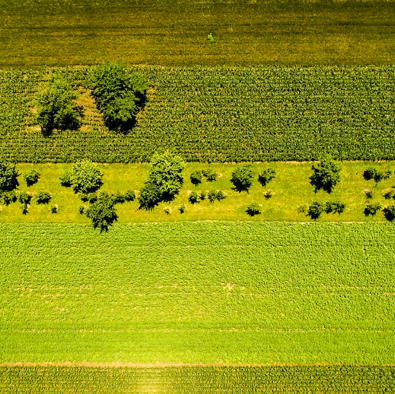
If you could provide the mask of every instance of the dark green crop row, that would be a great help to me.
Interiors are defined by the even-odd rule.
[[[168,149],[180,155],[188,162],[300,161],[316,160],[329,153],[339,160],[395,160],[395,140],[393,136],[395,121],[395,66],[343,67],[273,67],[267,66],[240,68],[227,66],[214,68],[200,67],[184,68],[132,67],[148,77],[149,87],[145,108],[139,116],[137,126],[127,135],[116,135],[107,131],[86,90],[90,68],[60,69],[83,95],[81,101],[87,113],[81,131],[56,132],[50,137],[44,137],[35,123],[33,113],[33,98],[48,77],[50,70],[0,72],[0,157],[16,162],[74,162],[84,157],[99,162],[148,162],[154,152]]]
[[[163,368],[89,367],[0,367],[0,391],[7,393],[55,393],[102,394],[109,393],[113,394],[124,393],[130,394],[143,392],[181,394],[228,393],[315,393],[382,393],[395,391],[395,368],[386,366],[347,366],[240,367],[167,367]]]

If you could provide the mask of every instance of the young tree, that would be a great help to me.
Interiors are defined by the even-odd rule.
[[[52,75],[49,80],[47,87],[38,95],[37,100],[38,107],[37,110],[37,121],[41,128],[44,135],[47,136],[51,134],[54,129],[63,130],[69,129],[72,130],[77,130],[81,125],[81,119],[83,114],[82,107],[77,105],[74,101],[78,96],[71,88],[67,81],[60,76]]]
[[[275,170],[268,168],[261,173],[259,174],[258,179],[262,186],[266,186],[271,180],[275,178]]]
[[[134,126],[139,108],[144,104],[147,87],[147,83],[146,78],[136,73],[129,73],[124,65],[117,63],[113,63],[106,61],[105,63],[95,68],[91,77],[91,85],[92,89],[91,94],[95,101],[98,109],[103,115],[105,123],[109,129],[119,131],[125,133]]]
[[[20,175],[15,168],[15,165],[3,163],[0,162],[0,192],[4,192],[11,191],[17,188],[19,185],[17,178]]]
[[[330,156],[326,156],[321,162],[316,165],[312,165],[313,174],[310,178],[311,183],[315,188],[316,193],[320,189],[322,189],[329,193],[333,190],[334,186],[336,186],[340,181],[340,173],[341,169],[340,165],[335,162]]]
[[[254,216],[262,213],[262,209],[261,205],[256,202],[252,202],[247,206],[246,211],[249,216]]]
[[[117,221],[118,217],[114,207],[115,203],[114,198],[109,194],[105,192],[101,193],[96,202],[89,206],[86,212],[86,216],[91,219],[94,229],[99,228],[100,232],[106,231],[107,233],[109,227],[113,224],[114,221]]]
[[[140,192],[138,200],[139,202],[139,209],[151,210],[160,203],[162,199],[161,194],[159,187],[151,182],[145,182],[144,186],[143,187]]]
[[[40,175],[38,171],[34,169],[30,169],[30,170],[23,173],[23,177],[28,187],[33,185],[38,182]]]
[[[238,192],[245,191],[249,192],[248,191],[252,184],[253,180],[254,174],[252,170],[251,165],[245,165],[240,167],[238,167],[234,172],[233,170],[231,181]]]
[[[96,164],[88,160],[84,160],[78,162],[74,164],[70,172],[66,172],[61,175],[60,179],[63,186],[71,185],[75,193],[81,193],[86,194],[94,192],[98,190],[103,184],[102,179],[103,174],[102,173]]]
[[[325,211],[326,205],[325,203],[315,202],[314,202],[309,206],[308,210],[307,215],[311,217],[312,219],[316,219]]]

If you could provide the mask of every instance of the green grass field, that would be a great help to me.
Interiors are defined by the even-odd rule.
[[[382,366],[357,366],[319,366],[267,367],[193,367],[149,368],[101,367],[49,367],[8,367],[0,366],[0,390],[19,393],[72,394],[98,394],[117,393],[139,394],[148,392],[165,394],[240,393],[248,394],[255,393],[293,393],[297,392],[320,393],[339,393],[346,394],[367,393],[374,394],[387,392],[395,389],[395,380],[392,367]]]
[[[188,163],[184,171],[184,185],[176,199],[170,203],[162,202],[152,211],[138,210],[139,205],[138,201],[115,205],[121,223],[172,222],[177,221],[216,220],[309,222],[313,221],[307,214],[298,211],[299,206],[310,204],[314,201],[340,201],[346,204],[346,210],[341,214],[323,213],[317,221],[344,222],[385,222],[384,213],[379,211],[373,216],[365,216],[364,210],[367,203],[379,203],[383,206],[395,204],[394,199],[385,199],[382,192],[390,190],[395,186],[394,175],[376,185],[374,180],[366,181],[362,175],[365,169],[369,166],[385,171],[395,171],[395,162],[372,163],[368,162],[342,162],[341,181],[330,194],[321,190],[315,193],[314,188],[310,183],[309,178],[313,173],[311,169],[312,163],[277,163],[253,163],[252,167],[255,174],[253,184],[248,193],[235,191],[231,182],[232,172],[240,165],[232,164],[214,164]],[[72,164],[20,164],[16,167],[21,174],[31,168],[37,169],[41,175],[41,179],[33,186],[27,187],[22,175],[18,177],[20,185],[18,190],[25,191],[34,196],[40,191],[48,191],[53,195],[49,205],[38,205],[33,197],[28,213],[24,215],[20,208],[21,203],[15,203],[8,206],[2,204],[0,223],[31,222],[79,223],[87,224],[91,221],[79,213],[79,205],[88,207],[88,203],[82,201],[71,189],[60,186],[59,176],[66,170],[71,168]],[[148,174],[149,164],[100,164],[104,184],[100,190],[112,192],[135,190],[138,195]],[[211,202],[207,198],[199,203],[191,204],[187,198],[192,191],[207,192],[211,190],[222,190],[227,196],[224,200]],[[217,181],[209,182],[205,180],[196,187],[190,181],[190,172],[209,168],[218,172],[221,176]],[[264,188],[258,181],[258,174],[268,167],[276,170],[276,177]],[[251,217],[246,214],[246,206],[256,200],[262,207],[262,214]],[[374,198],[367,199],[364,189],[371,189]],[[52,214],[50,208],[52,204],[58,205],[58,213]],[[265,198],[264,193],[270,189],[275,194],[270,198]],[[179,205],[186,205],[184,214],[179,212]],[[165,213],[164,208],[170,208],[170,214]]]
[[[111,163],[149,162],[155,151],[171,150],[181,155],[188,162],[299,161],[317,160],[330,153],[339,160],[395,160],[395,143],[393,138],[395,105],[395,70],[394,66],[370,67],[327,66],[313,67],[265,66],[242,68],[224,66],[216,67],[172,68],[168,67],[135,67],[131,69],[146,75],[148,82],[147,101],[143,111],[139,112],[137,125],[126,135],[118,135],[108,131],[87,90],[87,81],[92,69],[88,67],[32,70],[17,70],[0,73],[0,158],[19,163],[74,162],[82,158],[88,158],[96,162]],[[34,117],[34,99],[53,71],[63,74],[82,93],[79,102],[84,108],[85,117],[80,131],[55,132],[49,137],[44,137]]]
[[[292,64],[393,64],[395,59],[395,38],[394,33],[395,9],[393,1],[283,1],[268,1],[166,0],[116,0],[112,1],[100,0],[93,2],[89,0],[45,0],[39,1],[0,0],[0,41],[2,49],[0,67],[32,67],[82,65],[96,64],[107,58],[114,60],[120,59],[130,64],[188,65],[197,64],[211,65]],[[217,41],[210,45],[206,37],[211,31]]]
[[[0,289],[0,344],[0,359],[4,362],[122,362],[153,363],[157,362],[274,364],[279,363],[310,364],[393,364],[395,348],[393,310],[395,306],[393,272],[394,251],[391,245],[394,234],[393,224],[341,224],[221,223],[222,222],[116,225],[109,234],[96,235],[89,226],[49,224],[0,224],[0,243],[2,251]]]

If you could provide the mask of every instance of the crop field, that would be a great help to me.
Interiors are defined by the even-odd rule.
[[[0,0],[0,43],[2,50],[0,67],[35,67],[97,64],[106,59],[120,59],[129,64],[196,65],[308,64],[395,64],[395,9],[393,1],[304,1],[176,0],[71,0],[24,0]],[[216,40],[211,45],[206,39],[211,31]]]
[[[379,203],[381,207],[395,205],[394,198],[385,198],[384,194],[395,187],[395,161],[378,163],[360,162],[342,162],[341,181],[330,194],[322,190],[315,193],[314,188],[310,183],[309,178],[313,173],[311,169],[313,163],[255,163],[251,165],[254,173],[254,181],[248,193],[236,191],[231,182],[232,172],[241,165],[233,164],[212,164],[188,163],[184,171],[184,184],[174,201],[161,203],[151,211],[139,210],[139,200],[116,205],[119,223],[132,223],[216,220],[228,220],[307,222],[315,221],[344,222],[386,222],[384,212],[379,211],[374,215],[365,215],[364,211],[367,204]],[[72,168],[71,164],[20,164],[16,166],[19,173],[19,191],[28,193],[33,197],[27,214],[23,214],[20,203],[13,203],[7,206],[1,203],[0,222],[5,223],[51,222],[58,223],[76,223],[87,224],[91,221],[84,215],[79,213],[79,206],[89,207],[89,203],[82,201],[79,195],[75,194],[72,189],[61,186],[59,178],[63,172]],[[103,174],[103,185],[99,192],[106,191],[112,193],[123,192],[133,189],[138,195],[148,175],[149,164],[103,164],[99,166]],[[301,212],[299,208],[315,201],[324,202],[340,201],[347,206],[342,214],[324,213],[317,219],[311,219],[306,212]],[[193,204],[188,200],[192,191],[208,193],[213,190],[221,190],[226,196],[224,200],[211,202],[207,199]],[[189,179],[192,171],[208,169],[219,174],[219,180],[210,182],[204,180],[200,185],[194,186]],[[392,171],[391,177],[376,184],[373,180],[365,181],[362,174],[368,166],[383,172]],[[32,168],[38,170],[42,177],[35,185],[28,187],[23,179],[22,174]],[[265,186],[258,182],[258,174],[269,167],[276,171],[276,177]],[[40,191],[48,191],[53,196],[49,205],[38,205],[35,198]],[[246,208],[252,201],[261,204],[262,213],[252,217],[247,215]],[[59,205],[57,214],[51,213],[51,204]],[[370,190],[373,198],[368,198],[363,190]],[[181,213],[179,209],[180,205],[185,205],[185,212]],[[265,197],[267,190],[274,194],[269,198]]]
[[[169,363],[306,364],[393,364],[395,351],[394,324],[395,292],[393,271],[394,251],[392,244],[394,229],[393,224],[330,224],[321,223],[311,224],[194,222],[126,225],[117,225],[108,234],[96,235],[88,225],[36,224],[0,224],[1,261],[0,298],[0,344],[0,359],[4,362],[100,362]]]
[[[0,366],[0,390],[7,389],[11,392],[25,393],[66,394],[96,394],[117,393],[139,394],[145,392],[169,394],[238,393],[293,393],[297,392],[343,394],[369,393],[374,394],[388,392],[395,389],[395,378],[393,368],[386,366],[313,366],[231,367],[196,366],[192,367],[131,367],[62,367],[58,366],[10,367]]]
[[[146,105],[138,117],[138,124],[126,135],[117,135],[106,128],[86,88],[91,68],[59,69],[81,93],[79,103],[84,106],[85,116],[81,131],[55,132],[51,137],[44,137],[34,119],[34,99],[53,69],[0,71],[0,157],[16,162],[72,162],[85,157],[97,162],[148,162],[155,151],[170,150],[181,155],[187,162],[301,161],[317,160],[327,153],[340,160],[395,160],[395,141],[392,137],[395,124],[395,66],[371,67],[330,66],[314,67],[262,66],[242,68],[224,66],[215,68],[203,67],[181,68],[149,67],[132,67],[147,77],[149,85]]]

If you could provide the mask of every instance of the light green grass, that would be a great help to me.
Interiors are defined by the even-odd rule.
[[[393,224],[329,224],[233,223],[177,223],[117,225],[107,234],[97,235],[89,226],[52,224],[0,224],[0,271],[0,361],[15,362],[69,361],[74,362],[129,362],[152,363],[158,362],[211,363],[219,362],[244,363],[292,363],[393,364],[395,351],[393,310],[395,306],[393,271],[394,251],[391,245],[394,234]]]
[[[129,64],[180,65],[203,64],[208,65],[297,64],[394,64],[395,43],[394,30],[395,10],[392,1],[240,1],[152,0],[148,1],[136,0],[97,0],[93,2],[89,0],[44,0],[39,2],[28,0],[0,0],[0,41],[2,49],[0,67],[29,67],[83,65],[96,64],[107,58],[112,60],[121,59]],[[214,35],[216,42],[210,45],[206,37],[211,31]]]
[[[312,163],[256,163],[251,165],[255,173],[253,185],[248,192],[237,192],[230,181],[233,170],[242,164],[208,164],[188,163],[184,171],[185,181],[179,194],[173,202],[160,204],[152,211],[138,210],[139,206],[138,201],[116,205],[119,223],[136,223],[174,221],[219,220],[288,221],[306,222],[311,220],[306,214],[298,212],[298,206],[316,201],[322,202],[339,200],[347,205],[343,214],[322,214],[318,221],[374,222],[386,220],[383,213],[379,212],[374,216],[364,216],[364,209],[367,202],[380,202],[382,206],[395,204],[394,199],[386,200],[382,195],[384,190],[395,186],[394,175],[376,185],[373,180],[365,181],[362,176],[363,170],[369,166],[385,171],[395,171],[395,161],[378,163],[360,162],[342,162],[341,181],[330,194],[323,191],[314,192],[314,188],[310,183],[309,178],[313,173],[311,169]],[[72,164],[19,164],[17,168],[21,174],[31,168],[35,168],[42,174],[37,184],[28,188],[21,175],[18,179],[20,183],[19,191],[27,191],[33,195],[42,190],[52,192],[53,198],[48,206],[37,205],[34,198],[26,215],[22,214],[19,202],[8,206],[3,205],[0,214],[0,222],[16,223],[21,222],[90,223],[89,219],[79,213],[78,206],[85,205],[73,191],[60,185],[59,177],[63,171],[71,168]],[[112,192],[132,190],[140,191],[148,174],[149,164],[100,164],[99,166],[104,174],[102,190]],[[189,203],[188,196],[193,191],[208,191],[221,189],[227,196],[224,200],[211,203],[208,199],[195,204]],[[190,181],[191,171],[210,168],[220,173],[220,178],[213,182],[204,181],[196,187]],[[264,188],[258,181],[258,175],[264,168],[274,168],[277,176]],[[262,214],[251,217],[245,212],[247,205],[254,200],[262,205]],[[369,201],[364,193],[365,188],[373,191],[373,198]],[[52,214],[49,207],[56,203],[59,207],[57,214]],[[269,189],[274,192],[273,197],[266,199],[263,193]],[[181,214],[178,209],[180,205],[186,205],[186,212]],[[166,207],[170,208],[170,215],[163,212]]]
[[[270,367],[183,367],[153,368],[65,367],[57,367],[0,367],[0,389],[5,393],[33,393],[56,394],[60,392],[66,394],[100,394],[137,393],[199,394],[226,393],[232,394],[273,393],[340,393],[347,394],[365,393],[375,394],[395,390],[394,367],[376,366],[318,366]]]

